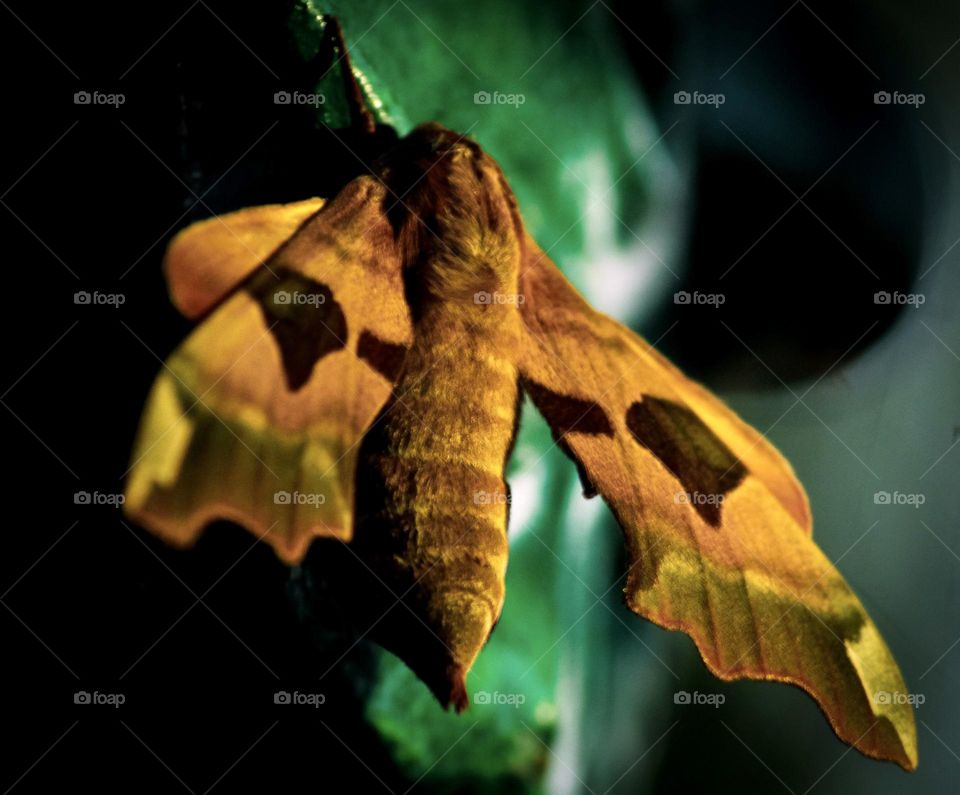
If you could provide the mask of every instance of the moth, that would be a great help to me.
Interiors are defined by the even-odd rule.
[[[689,379],[634,332],[591,308],[527,232],[514,195],[499,166],[476,142],[431,122],[392,142],[373,163],[331,197],[244,209],[193,224],[172,239],[164,270],[174,305],[198,325],[169,358],[149,393],[135,447],[124,508],[139,523],[175,546],[189,547],[214,518],[243,524],[292,566],[309,554],[329,558],[331,579],[349,588],[338,561],[355,559],[381,589],[364,607],[373,638],[404,660],[446,706],[467,707],[466,676],[492,631],[504,606],[509,492],[504,475],[525,394],[547,421],[557,443],[576,464],[587,496],[602,495],[623,530],[628,556],[625,601],[633,613],[691,636],[709,670],[718,677],[775,680],[800,686],[816,700],[838,736],[866,754],[914,769],[917,759],[915,722],[904,681],[878,630],[842,576],[814,543],[808,498],[790,466],[771,444],[708,390]],[[353,113],[367,131],[377,127],[357,88]]]

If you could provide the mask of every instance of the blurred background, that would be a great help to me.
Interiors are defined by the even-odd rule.
[[[94,785],[104,792],[308,791],[630,793],[690,792],[941,793],[960,775],[960,724],[955,686],[960,660],[960,313],[960,127],[956,98],[960,66],[960,17],[942,3],[668,2],[441,3],[430,0],[307,1],[242,4],[190,0],[165,4],[2,4],[6,147],[0,177],[7,269],[3,408],[8,514],[0,596],[7,732],[0,787],[15,793]],[[401,132],[430,119],[470,134],[503,165],[533,235],[597,307],[630,325],[767,435],[792,461],[812,500],[817,541],[850,582],[885,636],[919,705],[920,767],[914,775],[863,757],[838,741],[811,699],[787,685],[718,682],[707,673],[689,639],[646,623],[622,607],[622,537],[602,502],[582,500],[575,472],[529,405],[508,475],[514,494],[506,609],[468,684],[490,698],[459,717],[443,713],[423,685],[393,657],[349,635],[323,607],[323,585],[307,567],[290,571],[236,526],[217,525],[189,552],[174,552],[123,520],[113,505],[75,505],[76,492],[120,493],[142,402],[161,361],[190,330],[168,302],[159,266],[166,241],[188,222],[253,204],[319,195],[357,165],[329,131],[344,115],[335,92],[322,107],[275,103],[276,92],[317,91],[311,63],[324,13],[337,13],[381,119]],[[322,709],[274,705],[279,689],[325,694]],[[74,705],[77,690],[124,694],[121,707]],[[74,293],[95,290],[124,297],[121,306],[77,304]],[[679,691],[724,695],[719,706],[676,704]]]

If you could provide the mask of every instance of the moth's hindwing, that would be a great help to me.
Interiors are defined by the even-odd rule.
[[[179,311],[188,318],[195,319],[208,312],[291,237],[306,221],[320,210],[324,203],[322,199],[314,198],[292,203],[268,205],[243,209],[194,223],[180,232],[170,241],[164,259],[164,271],[172,301]]]

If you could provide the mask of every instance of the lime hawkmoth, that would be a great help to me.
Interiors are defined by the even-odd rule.
[[[175,546],[190,546],[212,519],[230,519],[254,531],[288,564],[300,563],[314,539],[339,539],[403,607],[384,619],[392,600],[370,606],[377,625],[371,636],[406,661],[444,705],[467,706],[466,676],[497,622],[504,601],[509,493],[504,477],[524,394],[533,402],[580,473],[586,495],[602,495],[624,531],[628,556],[625,603],[640,616],[691,635],[709,669],[720,678],[769,679],[797,684],[815,698],[839,736],[865,753],[912,769],[917,762],[913,710],[901,699],[877,699],[874,694],[906,692],[897,664],[856,596],[814,542],[808,498],[789,465],[765,438],[626,327],[592,309],[527,232],[515,196],[497,164],[476,142],[430,122],[399,138],[389,135],[368,168],[329,197],[246,209],[196,223],[174,237],[164,264],[173,303],[198,326],[166,362],[147,399],[126,492],[126,512]],[[358,88],[349,92],[357,128],[375,136],[378,128]]]

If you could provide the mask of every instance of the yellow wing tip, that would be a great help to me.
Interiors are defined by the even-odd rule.
[[[668,619],[632,605],[628,597],[628,607],[638,615],[667,630],[682,632],[692,640],[703,662],[712,675],[723,681],[749,680],[760,681],[772,681],[791,685],[800,689],[812,698],[838,738],[870,758],[896,763],[907,772],[914,772],[918,764],[918,752],[915,719],[912,708],[907,704],[902,705],[901,713],[909,716],[903,733],[887,716],[876,715],[876,720],[867,730],[858,734],[850,731],[831,712],[825,699],[819,689],[809,681],[800,677],[756,671],[745,667],[723,668],[711,656],[707,646],[694,628],[684,621]],[[892,745],[886,743],[879,745],[863,743],[864,738],[875,734],[874,729],[883,722],[898,741]]]

